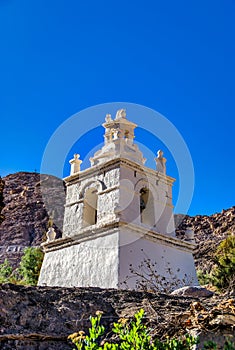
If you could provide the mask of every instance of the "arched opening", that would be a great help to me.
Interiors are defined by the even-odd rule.
[[[97,189],[95,188],[90,188],[86,190],[84,198],[83,218],[83,227],[85,227],[96,224],[97,222],[97,202],[98,198]]]
[[[145,224],[152,227],[155,223],[155,218],[154,203],[154,199],[152,194],[150,190],[144,187],[140,191],[140,217],[141,223]]]

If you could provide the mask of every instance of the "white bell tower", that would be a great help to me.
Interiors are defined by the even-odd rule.
[[[83,287],[90,286],[106,288],[127,288],[135,289],[138,284],[139,277],[132,274],[133,270],[138,271],[140,265],[147,259],[157,266],[157,274],[167,278],[171,278],[167,270],[171,269],[173,277],[180,281],[187,279],[187,284],[198,284],[192,254],[194,247],[193,241],[181,241],[175,237],[172,198],[172,187],[174,179],[166,175],[166,160],[163,156],[163,152],[159,151],[156,160],[157,170],[147,168],[142,153],[134,142],[134,130],[137,125],[127,120],[125,109],[120,109],[113,120],[110,114],[106,115],[105,123],[104,146],[90,158],[91,166],[80,172],[80,161],[77,153],[71,161],[71,175],[65,179],[67,190],[63,231],[63,237],[43,244],[45,255],[39,279],[39,285],[61,286],[76,286]]]

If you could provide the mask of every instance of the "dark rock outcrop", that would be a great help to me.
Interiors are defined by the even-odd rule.
[[[49,218],[52,218],[54,223],[53,226],[57,233],[57,237],[61,237],[61,233],[63,220],[65,197],[65,191],[64,184],[62,180],[52,176],[42,175],[35,173],[30,173],[22,172],[6,176],[6,177],[0,180],[0,210],[1,214],[0,233],[0,262],[3,262],[6,257],[15,265],[18,264],[24,248],[28,246],[39,246],[45,238],[45,234],[48,228]]]

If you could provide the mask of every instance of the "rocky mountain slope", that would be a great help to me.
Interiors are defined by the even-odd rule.
[[[0,180],[0,207],[1,213],[0,220],[0,262],[7,258],[14,264],[18,264],[24,248],[28,246],[39,246],[45,237],[45,233],[48,228],[49,219],[53,217],[54,225],[58,237],[60,237],[62,228],[65,198],[65,190],[63,181],[55,177],[33,173],[20,172],[15,174],[9,175]]]
[[[220,242],[226,238],[230,234],[235,234],[235,206],[225,210],[220,213],[212,214],[214,215],[208,216],[198,215],[194,217],[176,215],[176,224],[179,224],[176,231],[177,237],[181,239],[184,239],[185,230],[190,227],[194,230],[195,234],[195,243],[198,245],[194,253],[195,263],[197,268],[204,272],[206,271],[210,271],[214,263],[213,259],[213,255],[216,249]]]

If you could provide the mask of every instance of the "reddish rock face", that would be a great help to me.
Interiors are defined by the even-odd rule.
[[[45,238],[44,236],[48,228],[49,217],[53,217],[54,225],[58,238],[61,236],[63,220],[65,197],[65,188],[62,180],[52,176],[42,175],[35,173],[20,172],[15,174],[9,175],[0,180],[0,209],[1,213],[0,220],[0,262],[7,258],[15,265],[17,265],[23,252],[24,247],[31,246],[39,246]]]

